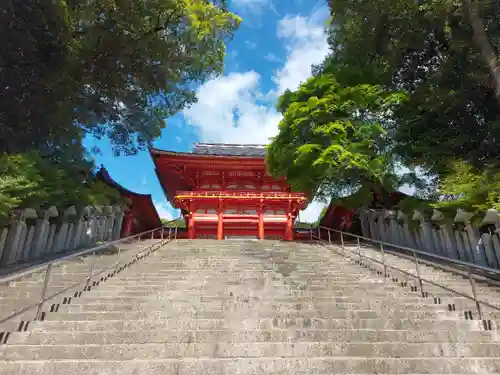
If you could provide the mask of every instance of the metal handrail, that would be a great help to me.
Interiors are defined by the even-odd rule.
[[[46,302],[79,285],[85,283],[84,291],[88,286],[93,277],[100,275],[112,269],[116,269],[120,263],[120,259],[107,268],[94,272],[94,268],[95,258],[91,262],[89,268],[88,276],[84,279],[77,282],[49,296],[45,296],[48,285],[52,268],[55,263],[79,257],[90,254],[95,255],[100,251],[105,250],[110,246],[136,239],[139,241],[143,236],[151,234],[153,240],[155,232],[160,231],[161,236],[159,241],[140,250],[133,254],[132,258],[136,258],[142,251],[150,250],[159,243],[161,246],[173,239],[177,239],[177,226],[172,236],[172,227],[169,227],[169,231],[168,238],[164,239],[164,230],[167,226],[163,225],[161,227],[150,230],[126,237],[113,241],[106,242],[100,245],[74,253],[34,266],[15,274],[0,278],[0,283],[7,283],[13,281],[40,270],[46,268],[42,289],[39,301],[31,304],[15,312],[4,318],[0,319],[0,325],[36,307],[36,313],[33,320],[37,320],[40,318],[43,306]],[[118,256],[120,256],[121,249],[118,246]]]
[[[162,227],[147,231],[137,234],[119,239],[120,240],[109,241],[88,249],[85,249],[78,252],[72,253],[62,257],[55,259],[50,260],[37,265],[32,266],[25,269],[16,273],[0,277],[0,283],[14,281],[19,278],[27,275],[31,273],[40,269],[44,268],[50,264],[70,259],[74,257],[84,256],[84,255],[105,249],[112,245],[130,240],[136,238],[140,238],[144,235],[154,232],[164,227],[162,224]]]
[[[452,263],[485,271],[498,274],[500,275],[500,270],[464,261],[459,260],[430,253],[420,250],[409,247],[399,245],[382,241],[372,239],[367,237],[356,235],[352,233],[345,232],[335,229],[334,229],[321,226],[318,228],[328,230],[342,234],[361,239],[371,242],[408,251],[419,255],[423,255],[438,260],[442,260],[447,262]]]
[[[339,230],[321,226],[316,229],[318,235],[313,235],[314,229],[310,229],[310,235],[311,241],[313,238],[317,239],[319,244],[325,243],[332,245],[331,236],[331,232],[340,233],[341,247],[343,251],[348,251],[358,256],[360,260],[364,258],[384,266],[384,278],[388,275],[387,271],[388,267],[418,280],[421,293],[423,297],[426,296],[423,284],[424,282],[443,289],[447,291],[471,300],[475,302],[480,321],[483,319],[481,305],[500,311],[500,307],[491,304],[478,298],[474,278],[471,269],[473,268],[493,273],[500,274],[500,270],[478,265],[471,263],[444,257],[432,254],[408,247],[392,244],[382,241],[375,240],[362,236],[351,233],[344,232]],[[466,267],[470,286],[471,284],[472,295],[460,292],[424,278],[421,276],[418,255],[420,255],[445,261]],[[390,247],[398,248],[412,253],[415,264],[416,275],[386,263],[384,245]],[[382,261],[361,254],[360,239],[379,244],[382,255]],[[357,239],[357,252],[345,247],[344,235],[350,236]],[[328,235],[328,243],[321,238],[321,229],[326,230]]]

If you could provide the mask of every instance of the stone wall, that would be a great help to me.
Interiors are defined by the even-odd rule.
[[[421,212],[415,211],[411,218],[399,211],[375,210],[366,210],[360,213],[360,218],[363,236],[376,240],[401,246],[413,248],[434,254],[477,264],[483,266],[500,269],[500,242],[499,233],[500,214],[495,210],[488,210],[479,225],[471,225],[471,219],[474,214],[458,209],[452,222],[445,220],[443,214],[439,210],[434,210],[432,216],[426,217]],[[409,220],[414,221],[411,226]]]
[[[0,268],[5,268],[15,264],[37,259],[54,253],[58,253],[87,248],[99,242],[119,239],[124,214],[124,210],[121,206],[86,207],[79,213],[73,206],[61,212],[54,206],[46,210],[24,209],[14,211],[9,225],[0,229]]]

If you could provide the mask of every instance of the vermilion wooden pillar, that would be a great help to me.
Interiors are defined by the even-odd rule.
[[[191,212],[188,216],[188,239],[194,239],[194,218],[192,213]]]
[[[264,214],[262,207],[259,212],[258,232],[258,236],[260,240],[263,240],[264,238],[264,222],[263,218]]]
[[[293,239],[292,219],[292,214],[290,213],[287,214],[286,231],[286,238],[284,238],[288,241],[292,241]]]
[[[222,212],[219,208],[217,219],[217,239],[219,240],[223,240],[223,217]]]

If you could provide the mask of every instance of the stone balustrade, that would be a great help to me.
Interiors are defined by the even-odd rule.
[[[12,213],[10,225],[0,229],[0,268],[5,268],[17,263],[25,262],[43,257],[49,254],[66,252],[90,247],[98,242],[119,239],[124,215],[124,208],[117,205],[115,206],[97,207],[89,206],[78,212],[75,207],[70,207],[61,212],[54,205],[46,210],[24,209],[16,210]]]
[[[406,247],[414,248],[423,251],[442,256],[469,262],[488,267],[500,269],[500,213],[492,209],[487,211],[481,223],[475,226],[471,224],[472,213],[458,209],[452,221],[446,221],[443,213],[438,210],[434,209],[431,216],[415,211],[411,217],[400,211],[376,210],[365,210],[360,213],[361,226],[364,237]],[[409,221],[413,221],[411,227]]]

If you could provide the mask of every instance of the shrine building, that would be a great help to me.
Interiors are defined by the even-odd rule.
[[[147,194],[140,194],[127,189],[115,181],[110,175],[106,168],[102,166],[96,175],[96,178],[112,188],[116,189],[120,194],[122,198],[126,198],[129,202],[124,215],[123,221],[121,225],[120,236],[121,238],[126,237],[157,228],[161,226],[161,220],[153,202],[151,195]]]
[[[266,145],[209,144],[197,142],[192,153],[184,153],[150,149],[158,178],[169,201],[174,207],[180,209],[186,221],[188,239],[203,238],[215,238],[219,239],[239,237],[253,237],[261,239],[278,239],[293,240],[293,224],[299,211],[307,207],[307,199],[304,193],[292,193],[285,179],[273,179],[266,171]]]

